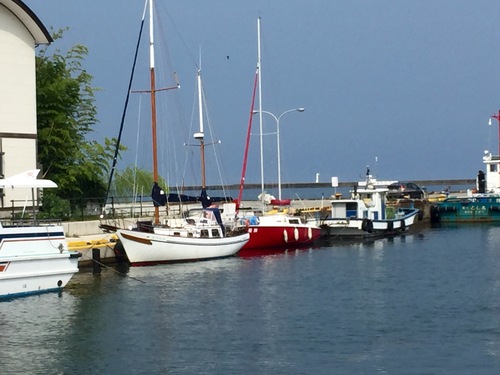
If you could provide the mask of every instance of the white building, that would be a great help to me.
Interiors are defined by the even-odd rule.
[[[0,176],[9,177],[28,170],[37,168],[37,130],[36,105],[35,48],[41,44],[49,44],[52,40],[47,30],[38,18],[21,0],[0,0]],[[14,192],[5,189],[0,200],[0,209],[12,208],[12,201],[19,201],[16,206],[23,205],[22,201],[31,196],[31,192],[18,189]]]

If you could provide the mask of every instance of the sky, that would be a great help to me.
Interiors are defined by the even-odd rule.
[[[306,111],[288,113],[279,120],[281,182],[314,182],[318,173],[320,182],[329,182],[334,175],[341,181],[356,181],[362,178],[368,165],[375,176],[382,180],[418,180],[474,178],[481,168],[484,149],[498,154],[498,122],[488,125],[489,118],[500,110],[500,2],[496,0],[434,0],[430,1],[314,0],[235,1],[231,0],[156,0],[156,5],[165,15],[161,38],[168,41],[168,57],[182,87],[174,95],[184,118],[191,119],[197,67],[201,58],[204,87],[209,102],[211,123],[222,143],[218,146],[225,183],[238,183],[240,179],[257,57],[257,19],[261,16],[262,90],[262,109],[278,116],[289,109],[303,107]],[[24,0],[48,29],[70,28],[50,47],[63,51],[78,43],[90,49],[83,66],[94,77],[92,86],[100,88],[96,95],[99,123],[91,137],[98,140],[118,135],[136,42],[144,6],[144,0],[107,0],[98,2],[86,0]],[[276,121],[264,113],[265,153],[265,182],[277,182],[277,156]],[[137,133],[138,120],[128,114],[123,143],[129,148],[118,165],[119,169],[135,163],[138,150],[145,151],[146,147],[136,146],[144,133]],[[260,183],[258,120],[254,118],[246,182]],[[137,94],[135,112],[146,105],[146,97]],[[136,69],[147,78],[146,59]],[[134,82],[135,89],[145,89],[148,84],[145,79],[144,87]]]

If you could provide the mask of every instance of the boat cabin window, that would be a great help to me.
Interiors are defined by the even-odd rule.
[[[334,201],[332,203],[332,207],[331,216],[336,218],[355,217],[357,216],[357,202]]]
[[[300,224],[299,219],[289,219],[289,223],[292,224]]]
[[[218,229],[212,229],[212,237],[220,237],[220,233]]]
[[[209,231],[206,229],[202,229],[200,233],[200,237],[208,238],[209,236]]]
[[[349,202],[347,203],[346,204],[346,210],[351,211],[349,210],[353,210],[356,211],[357,209],[357,202]]]
[[[490,172],[497,172],[497,164],[491,164],[489,165],[490,169]]]

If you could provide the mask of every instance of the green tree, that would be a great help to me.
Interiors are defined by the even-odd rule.
[[[96,89],[91,86],[92,77],[83,67],[82,63],[88,52],[87,48],[81,45],[75,45],[65,55],[57,50],[49,55],[49,47],[42,48],[36,58],[37,117],[38,131],[38,159],[43,171],[43,176],[53,180],[58,184],[57,195],[64,199],[73,199],[85,196],[104,197],[106,189],[105,177],[109,168],[109,163],[105,159],[112,161],[112,152],[109,141],[103,146],[94,141],[88,142],[86,138],[93,130],[93,126],[98,122],[96,118],[95,93]],[[54,41],[62,37],[63,29],[53,34]]]
[[[140,195],[148,196],[151,194],[153,177],[152,172],[134,167],[128,167],[124,170],[115,172],[114,187],[112,194],[118,197],[130,197]],[[167,189],[166,180],[159,176],[159,186],[164,189]]]

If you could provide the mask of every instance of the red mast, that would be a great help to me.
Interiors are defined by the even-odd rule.
[[[242,171],[238,196],[237,201],[237,212],[241,203],[242,195],[246,172],[248,153],[251,133],[251,129],[253,117],[255,98],[256,89],[258,81],[259,70],[257,68],[254,81],[254,85],[251,104],[249,121],[247,131],[245,147],[243,162]]]

